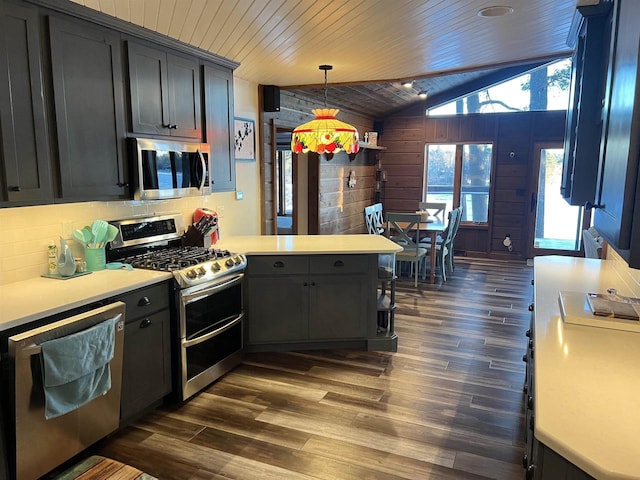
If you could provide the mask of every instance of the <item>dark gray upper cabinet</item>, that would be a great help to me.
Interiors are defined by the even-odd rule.
[[[72,201],[126,198],[126,186],[123,167],[124,153],[125,124],[120,35],[116,32],[84,23],[80,23],[52,16],[49,21],[55,123],[58,146],[62,199]]]
[[[236,190],[236,176],[233,136],[233,76],[231,70],[208,64],[204,64],[203,68],[205,111],[205,140],[210,146],[211,152],[212,174],[213,183],[212,190],[216,192]]]
[[[199,63],[196,58],[169,53],[163,50],[128,41],[129,88],[131,111],[131,129],[133,133],[182,137],[202,140],[200,83]]]
[[[594,221],[596,228],[633,268],[640,268],[640,197],[637,183],[640,148],[640,85],[638,77],[640,30],[637,25],[637,20],[640,16],[640,2],[633,0],[615,1],[613,16],[613,32],[609,55],[610,59],[607,72],[607,87],[604,107],[606,114],[603,130],[601,153],[601,167],[598,182],[597,208],[595,212]]]
[[[7,202],[7,206],[15,205],[51,202],[53,198],[51,179],[48,139],[43,91],[42,60],[37,8],[7,2],[0,5],[0,93],[0,118],[3,167],[0,172],[0,183],[2,190],[0,201]]]
[[[597,175],[600,157],[600,143],[602,131],[602,107],[605,88],[607,57],[608,52],[607,45],[611,28],[610,4],[604,3],[596,7],[578,8],[574,22],[578,24],[575,51],[572,61],[570,103],[567,113],[564,160],[561,192],[564,198],[572,205],[583,205],[587,202],[595,203]]]

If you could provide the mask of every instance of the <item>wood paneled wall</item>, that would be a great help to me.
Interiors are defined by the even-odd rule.
[[[488,226],[461,226],[456,243],[456,253],[478,256],[506,257],[524,259],[526,242],[529,232],[529,218],[530,198],[534,184],[533,158],[534,144],[542,142],[560,142],[564,139],[565,111],[535,112],[523,112],[440,117],[426,117],[421,109],[387,118],[384,123],[384,134],[383,143],[387,150],[381,153],[382,164],[387,173],[387,180],[383,193],[383,203],[385,211],[415,211],[418,202],[422,200],[425,145],[431,143],[493,142],[494,146],[494,160],[492,174],[491,201]],[[511,236],[515,248],[510,254],[501,242],[508,232]]]
[[[362,233],[366,231],[364,220],[364,206],[373,203],[375,182],[375,164],[368,150],[362,150],[351,160],[346,154],[336,155],[330,160],[319,160],[317,155],[309,154],[310,178],[309,193],[317,197],[309,201],[309,233],[333,234],[348,233]],[[323,107],[302,96],[280,90],[280,112],[261,112],[259,133],[261,150],[262,222],[262,234],[276,234],[275,187],[274,183],[275,169],[275,129],[293,130],[296,126],[313,119],[312,109]],[[364,132],[372,130],[373,119],[342,109],[338,115],[339,119],[355,126],[362,136]],[[355,187],[350,188],[346,185],[350,170],[354,170],[357,181]],[[260,85],[260,101],[262,105],[262,89]]]

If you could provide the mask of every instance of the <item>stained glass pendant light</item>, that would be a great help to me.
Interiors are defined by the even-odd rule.
[[[320,154],[332,154],[344,151],[348,154],[358,153],[359,149],[357,129],[351,125],[336,119],[335,116],[340,110],[327,108],[327,71],[332,69],[332,65],[320,65],[319,69],[324,71],[324,85],[325,109],[313,109],[312,112],[315,116],[314,120],[300,125],[293,130],[291,148],[294,153],[303,153],[314,152]]]

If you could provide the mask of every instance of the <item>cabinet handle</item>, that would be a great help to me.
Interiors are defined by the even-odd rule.
[[[531,330],[529,329],[525,332],[525,336],[529,338],[531,337]]]
[[[528,386],[526,383],[523,387],[523,393],[526,393],[524,394],[528,393]]]
[[[530,305],[529,303],[528,309],[529,311],[533,311],[534,309],[534,305],[532,302]]]
[[[534,479],[535,471],[535,465],[531,465],[527,468],[526,473],[526,480],[532,480]]]
[[[275,261],[273,265],[274,268],[284,268],[285,265],[284,264],[282,261]]]
[[[522,360],[523,362],[527,362],[527,355],[525,355],[527,354],[523,355]]]
[[[312,287],[316,286],[316,283],[315,282],[311,282],[310,284]]]
[[[152,322],[149,318],[145,318],[144,320],[140,322],[139,328],[143,329],[148,327],[150,326]]]
[[[534,285],[534,279],[531,279],[531,285]]]
[[[527,469],[529,461],[528,460],[528,455],[524,454],[526,455],[523,455],[522,462],[523,468]]]
[[[531,410],[533,409],[533,405],[534,401],[533,396],[529,395],[527,398],[527,407],[530,411]]]
[[[150,305],[151,301],[150,300],[147,296],[143,296],[138,302],[138,306],[140,306],[141,307]]]
[[[124,182],[119,182],[118,181],[117,186],[121,188],[125,187],[129,187],[129,184]]]
[[[344,267],[344,262],[340,260],[338,260],[334,262],[334,267]]]
[[[170,126],[169,124],[169,129],[177,129],[177,125],[175,124],[171,124]]]
[[[8,186],[8,191],[13,192],[20,192],[21,190],[20,186]]]
[[[308,286],[308,283],[307,282],[303,282],[303,286],[306,287]]]
[[[591,202],[587,201],[584,206],[585,210],[589,211],[592,209],[605,209],[606,207],[606,205],[602,204],[592,204]]]

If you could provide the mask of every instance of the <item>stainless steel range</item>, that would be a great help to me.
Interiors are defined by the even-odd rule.
[[[243,323],[244,319],[242,289],[243,272],[246,266],[246,257],[226,250],[205,248],[200,246],[185,245],[184,224],[181,214],[168,214],[154,217],[140,217],[111,222],[120,230],[107,252],[108,261],[126,263],[138,268],[172,272],[174,280],[173,320],[175,387],[180,398],[185,400],[205,387],[241,362],[243,351]]]

